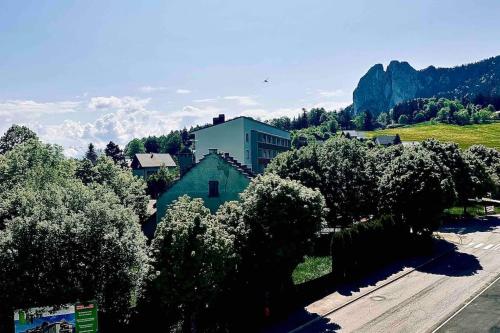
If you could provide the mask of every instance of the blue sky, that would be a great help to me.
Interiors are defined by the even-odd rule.
[[[91,140],[101,147],[110,140],[123,145],[133,137],[165,133],[171,130],[209,121],[215,114],[224,113],[230,117],[243,114],[265,119],[282,115],[294,116],[303,107],[323,106],[333,110],[351,103],[353,90],[361,76],[375,63],[388,64],[391,59],[405,60],[418,69],[433,65],[442,67],[471,62],[500,54],[499,1],[424,0],[420,1],[335,1],[331,0],[245,1],[140,1],[0,0],[0,133],[14,123],[26,124],[38,132],[43,140],[64,145],[67,155],[78,155]]]

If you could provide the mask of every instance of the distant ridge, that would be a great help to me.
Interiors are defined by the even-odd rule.
[[[482,61],[450,68],[438,68],[430,66],[422,70],[415,70],[408,62],[392,61],[385,71],[382,64],[377,64],[370,68],[366,74],[362,77],[353,93],[353,108],[355,113],[369,111],[374,115],[390,110],[395,105],[406,100],[422,97],[441,97],[461,99],[465,98],[472,99],[479,95],[488,96],[500,96],[500,55]]]

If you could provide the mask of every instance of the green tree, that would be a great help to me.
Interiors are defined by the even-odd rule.
[[[92,162],[92,164],[96,165],[95,164],[97,160],[98,156],[94,146],[91,142],[88,146],[88,149],[86,153],[85,154],[85,158]]]
[[[116,164],[122,167],[126,167],[127,165],[125,159],[124,153],[123,152],[118,145],[111,141],[107,144],[107,145],[105,149],[105,155],[112,159],[115,163]]]
[[[347,225],[357,220],[362,216],[367,216],[373,213],[375,209],[376,187],[376,167],[371,154],[368,154],[368,149],[363,143],[357,140],[351,140],[343,138],[332,138],[325,143],[320,149],[318,154],[319,158],[321,180],[319,184],[320,191],[324,195],[329,212],[329,223],[333,225]]]
[[[93,169],[95,177],[90,185],[91,186],[98,184],[110,189],[117,195],[123,205],[132,209],[139,219],[143,223],[147,218],[147,208],[149,197],[146,192],[146,185],[145,181],[137,177],[134,177],[131,171],[118,166],[109,158],[105,156],[100,156]]]
[[[21,145],[17,145],[15,148],[0,156],[0,196],[5,195],[10,190],[18,186],[37,188],[42,188],[47,184],[56,183],[63,184],[72,178],[75,171],[75,165],[73,161],[68,160],[64,157],[62,147],[55,145],[44,144],[39,141],[31,140]]]
[[[404,125],[409,124],[409,120],[408,116],[403,114],[404,115],[401,115],[398,119],[398,123]]]
[[[144,142],[144,147],[147,153],[159,153],[160,151],[160,146],[159,139],[155,136],[150,136],[146,138]]]
[[[459,125],[466,125],[470,123],[470,115],[467,109],[462,109],[454,114],[454,118],[456,123]]]
[[[364,117],[362,129],[368,131],[373,130],[374,126],[373,125],[373,117],[370,111],[365,111],[365,117]]]
[[[486,169],[490,176],[496,189],[496,195],[500,195],[500,152],[493,148],[489,148],[482,145],[473,145],[466,150],[466,154],[474,157],[485,165]]]
[[[140,153],[144,153],[146,152],[143,141],[139,139],[135,138],[129,142],[126,147],[125,150],[126,155],[131,159],[133,159],[135,155]]]
[[[83,300],[96,299],[101,310],[113,315],[118,320],[124,320],[132,307],[131,299],[138,298],[147,269],[148,263],[146,242],[135,216],[129,209],[124,208],[113,193],[102,189],[92,189],[77,182],[72,182],[64,186],[48,184],[42,189],[18,187],[11,195],[19,199],[15,208],[20,214],[4,220],[5,228],[0,234],[0,302],[4,310],[47,305],[61,305],[73,302],[78,299]],[[13,202],[1,202],[4,209]]]
[[[148,177],[147,182],[147,191],[149,195],[153,198],[158,198],[159,195],[167,190],[179,177],[179,172],[177,168],[175,170],[171,170],[167,167],[161,166],[158,172],[155,173]]]
[[[400,156],[396,157],[389,165],[379,181],[380,203],[382,212],[392,214],[398,218],[402,218],[405,223],[414,232],[429,235],[439,224],[439,216],[448,205],[450,196],[453,196],[454,187],[451,173],[446,169],[440,167],[437,162],[438,158],[431,152],[421,147],[407,147]]]
[[[205,207],[201,199],[191,199],[187,196],[183,196],[173,203],[167,211],[165,216],[159,224],[151,246],[153,255],[153,268],[156,273],[156,277],[152,283],[151,288],[152,293],[158,298],[162,311],[166,316],[174,318],[180,315],[184,332],[191,332],[193,323],[196,324],[200,316],[211,307],[219,294],[228,269],[232,266],[235,259],[232,238],[219,223],[216,223],[209,210]]]
[[[75,172],[75,176],[79,179],[86,185],[87,185],[95,181],[98,177],[97,171],[95,170],[94,166],[91,161],[85,158],[83,159],[78,161],[76,167]]]
[[[366,113],[364,112],[355,116],[353,120],[351,121],[353,122],[356,129],[359,130],[363,130],[365,125],[366,117]]]
[[[323,197],[320,192],[308,188],[296,181],[283,179],[273,173],[255,178],[241,195],[242,214],[241,218],[246,228],[238,228],[245,231],[246,243],[242,252],[242,258],[243,273],[240,279],[247,280],[257,290],[273,292],[285,291],[291,284],[292,272],[308,252],[324,222],[325,206]]]
[[[377,118],[377,123],[384,127],[388,125],[389,123],[389,117],[388,113],[384,112],[381,112]]]
[[[447,106],[442,108],[438,111],[436,118],[437,121],[444,123],[450,123],[450,122],[452,115],[450,108],[450,107]]]
[[[300,181],[304,185],[310,188],[321,188],[323,174],[321,168],[319,161],[319,144],[312,144],[298,149],[294,149],[280,154],[273,159],[271,161],[266,168],[266,174],[273,173],[278,175],[282,178],[288,178]]]
[[[38,140],[37,135],[26,126],[12,125],[4,134],[0,139],[0,154],[4,154],[9,151],[12,150],[15,146],[27,141],[32,140]]]
[[[16,147],[0,157],[0,268],[0,310],[11,316],[13,309],[51,304],[60,305],[79,300],[97,299],[101,309],[118,319],[124,319],[130,309],[131,301],[138,297],[148,264],[145,239],[137,222],[137,217],[132,210],[123,206],[117,196],[110,190],[100,185],[84,186],[75,176],[75,161],[66,159],[62,153],[62,148],[32,140]]]
[[[162,136],[159,141],[160,143],[160,149],[159,147],[160,152],[164,153],[168,153],[172,155],[177,155],[180,151],[182,148],[182,139],[180,133],[177,131],[172,131],[166,136]]]

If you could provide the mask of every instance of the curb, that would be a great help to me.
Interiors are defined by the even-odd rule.
[[[413,268],[407,272],[400,275],[393,279],[388,281],[377,287],[360,295],[345,303],[332,309],[325,313],[320,315],[317,317],[289,331],[289,333],[294,333],[298,332],[308,326],[345,307],[370,294],[381,289],[382,288],[397,281],[406,276],[438,259],[439,259],[449,254],[456,249],[452,249],[444,252],[432,258],[418,266]]]

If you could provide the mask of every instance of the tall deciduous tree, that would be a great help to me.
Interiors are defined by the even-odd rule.
[[[130,309],[132,300],[137,298],[148,267],[145,239],[141,232],[137,217],[131,209],[125,207],[113,191],[101,185],[84,186],[74,175],[76,162],[64,158],[61,147],[43,144],[38,141],[29,141],[0,156],[0,268],[0,311],[6,311],[11,315],[13,309],[53,304],[60,305],[77,300],[97,299],[100,309],[122,320]]]
[[[374,214],[377,194],[376,187],[377,180],[376,175],[376,166],[371,154],[368,154],[368,149],[363,143],[357,140],[351,140],[343,138],[332,138],[325,143],[320,149],[319,160],[322,178],[319,189],[324,196],[329,210],[329,223],[336,225],[348,225],[363,216]]]
[[[123,152],[118,145],[111,141],[107,144],[107,145],[105,149],[105,155],[112,159],[115,163],[116,164],[122,167],[126,167],[127,165],[125,159],[124,153]]]
[[[191,332],[193,323],[196,323],[200,315],[210,307],[221,290],[221,285],[234,258],[233,243],[232,238],[219,223],[216,223],[208,208],[204,207],[202,199],[191,199],[187,196],[183,196],[173,203],[158,226],[156,233],[151,246],[153,255],[153,265],[157,275],[151,286],[152,291],[159,300],[163,313],[173,318],[177,315],[181,315],[184,332]]]
[[[26,126],[12,125],[4,134],[0,139],[0,154],[3,154],[13,149],[16,145],[20,144],[29,140],[37,140],[38,138],[36,134]]]
[[[325,205],[323,197],[320,192],[301,185],[298,181],[283,179],[273,173],[255,178],[241,195],[242,203],[242,220],[247,229],[247,241],[243,253],[243,264],[246,268],[245,275],[254,284],[268,291],[281,291],[291,284],[292,272],[308,252],[314,239],[324,224]]]
[[[380,198],[380,204],[383,212],[389,213],[402,218],[414,232],[429,234],[439,225],[439,216],[448,205],[454,194],[453,178],[448,168],[442,168],[438,163],[435,154],[421,147],[407,147],[400,156],[396,157],[389,165],[380,180],[379,186]]]
[[[146,152],[143,141],[137,138],[135,138],[129,142],[126,147],[125,150],[126,155],[131,159],[133,159],[135,155],[140,153],[144,153]]]

